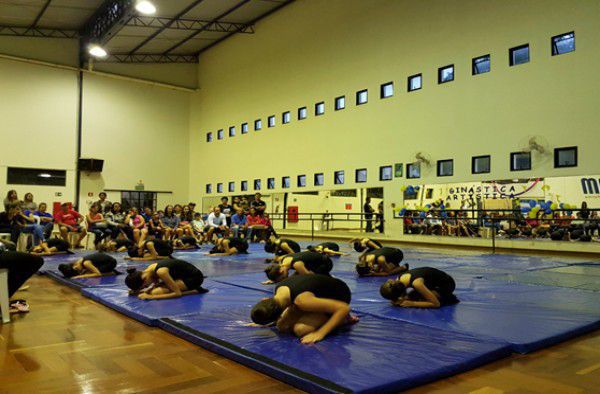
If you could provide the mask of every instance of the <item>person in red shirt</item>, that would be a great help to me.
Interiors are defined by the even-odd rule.
[[[88,232],[84,227],[80,225],[84,218],[83,216],[76,211],[70,208],[69,204],[64,203],[61,205],[61,209],[55,216],[55,221],[59,228],[62,239],[68,242],[68,234],[71,232],[79,234],[77,241],[73,247],[81,248],[81,242]]]

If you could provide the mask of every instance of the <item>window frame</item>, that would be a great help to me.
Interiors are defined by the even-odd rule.
[[[248,191],[248,181],[246,180],[242,180],[240,183],[240,191]]]
[[[324,186],[324,173],[315,173],[313,178],[313,182],[314,186]],[[322,179],[322,180],[319,184],[318,180],[320,176]]]
[[[419,162],[415,162],[411,163],[406,163],[406,178],[409,179],[420,179],[421,177],[421,167]],[[411,167],[417,165],[419,169],[418,176],[411,176]]]
[[[366,168],[355,169],[355,183],[366,183],[368,179],[367,177],[368,173]],[[365,179],[363,180],[359,180],[359,174],[363,172],[364,170]]]
[[[554,168],[570,168],[577,167],[578,165],[578,147],[576,146],[570,146],[568,147],[559,147],[554,149]],[[566,151],[570,151],[568,150],[573,150],[574,152],[574,164],[570,165],[560,165],[559,160],[559,156],[560,152]]]
[[[368,103],[368,89],[363,89],[356,92],[356,106],[363,105]],[[366,98],[364,102],[362,102],[361,103],[360,98],[362,94],[366,94]]]
[[[247,134],[249,131],[249,126],[247,122],[245,122],[241,124],[241,134]]]
[[[394,174],[393,166],[389,165],[385,165],[387,166],[380,166],[379,169],[379,180],[382,181],[389,181],[393,180]],[[385,179],[383,175],[384,175],[384,171],[387,169],[389,169],[390,173],[390,175],[389,179]]]
[[[345,171],[343,170],[336,170],[338,171],[334,171],[334,184],[337,185],[341,185],[345,184]],[[341,174],[341,178],[339,177]]]
[[[557,56],[573,52],[575,52],[576,48],[575,35],[575,31],[565,33],[561,34],[551,37],[551,52],[552,56]],[[557,39],[567,35],[572,35],[573,45],[573,49],[567,52],[558,52],[558,47],[555,43],[556,38]]]
[[[483,55],[473,58],[472,61],[472,76],[479,75],[491,72],[491,55],[489,54],[485,54],[487,55]],[[486,59],[489,63],[489,68],[488,70],[483,72],[479,72],[476,65],[478,60],[480,60],[481,59]]]
[[[268,116],[267,120],[267,124],[268,128],[272,128],[276,126],[276,119],[275,115],[270,115],[272,116]]]
[[[394,83],[393,81],[389,81],[391,82],[384,83],[380,85],[380,99],[386,99],[394,96]],[[386,96],[384,93],[385,93],[385,88],[387,87],[391,87],[391,94]]]
[[[325,103],[326,102],[322,101],[315,104],[315,116],[321,116],[325,114]],[[319,112],[319,108],[322,108],[322,112]]]
[[[254,122],[254,129],[255,131],[259,131],[262,130],[262,119],[256,119]]]
[[[221,182],[222,183],[217,183],[217,193],[219,194],[223,193],[223,183]]]
[[[512,67],[529,63],[531,60],[531,51],[529,43],[525,44],[524,44],[510,48],[509,51],[509,67]],[[517,51],[521,49],[524,49],[527,48],[527,61],[525,62],[519,63],[515,63],[513,54]]]
[[[224,129],[219,129],[217,132],[217,139],[219,140],[223,140],[224,138]]]
[[[511,152],[510,155],[510,170],[511,172],[522,171],[530,171],[532,168],[532,159],[531,152],[526,152],[520,151],[518,152]],[[527,154],[529,158],[529,167],[527,168],[516,169],[514,165],[515,161],[515,156],[522,154]]]
[[[206,135],[206,142],[209,143],[213,142],[213,134],[212,132],[208,132]]]
[[[452,82],[455,80],[455,65],[453,64],[448,64],[450,65],[443,66],[438,68],[438,84],[443,84],[447,83]],[[442,80],[443,72],[448,69],[452,69],[452,79],[446,80]]]
[[[471,166],[471,173],[474,174],[487,174],[491,173],[491,155],[480,155],[478,156],[474,156],[472,157]],[[488,162],[489,166],[488,171],[481,171],[479,172],[475,171],[475,164],[478,159],[488,159]]]
[[[438,160],[437,163],[437,176],[440,177],[444,177],[453,176],[454,174],[454,163],[453,159],[445,159],[441,160]],[[452,166],[452,170],[450,174],[441,174],[441,169],[443,164],[448,162],[451,163]]]
[[[262,184],[261,179],[254,179],[253,184],[253,190],[256,191],[260,191],[262,186]]]
[[[345,95],[341,95],[343,96],[339,96],[334,99],[334,109],[335,111],[339,111],[344,109],[346,108]],[[341,102],[341,107],[340,105]]]
[[[229,137],[235,137],[236,133],[235,126],[230,126],[228,130],[228,133]]]
[[[212,184],[206,184],[205,187],[205,194],[212,194]]]
[[[229,183],[228,181],[228,192],[232,193],[235,192],[235,183],[234,181],[230,181]]]
[[[267,178],[267,188],[268,190],[275,189],[275,178],[271,177],[272,178]]]
[[[282,179],[282,189],[287,189],[291,187],[291,183],[290,178],[289,176],[283,176]]]
[[[297,120],[303,120],[307,119],[308,115],[307,108],[306,106],[302,107],[299,107],[297,113]]]
[[[289,124],[291,121],[291,113],[290,111],[286,111],[282,113],[282,124]]]
[[[307,182],[306,175],[302,174],[304,175],[298,175],[297,178],[297,186],[298,188],[302,188],[307,186]]]
[[[423,88],[423,77],[422,73],[418,73],[407,77],[407,92],[412,92],[420,90]],[[411,81],[416,78],[419,78],[420,82],[420,86],[417,88],[412,89],[411,86]]]

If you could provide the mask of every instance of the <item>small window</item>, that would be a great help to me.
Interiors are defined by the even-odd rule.
[[[223,193],[223,183],[218,183],[217,186],[217,193]]]
[[[357,169],[355,172],[355,182],[358,183],[363,183],[367,182],[367,169]]]
[[[382,84],[380,88],[380,98],[383,98],[381,99],[392,97],[394,94],[394,89],[393,82],[387,82],[389,83]]]
[[[552,45],[552,54],[553,56],[575,51],[575,37],[574,32],[569,32],[571,33],[567,33],[552,37],[551,41]]]
[[[510,66],[514,66],[530,62],[530,58],[529,43],[524,45],[512,48],[509,51],[509,62]]]
[[[208,132],[206,135],[206,141],[208,142],[212,142],[213,140],[213,134],[212,132]]]
[[[447,160],[438,160],[437,163],[437,176],[441,177],[444,176],[452,176],[453,174],[453,162],[452,158]]]
[[[406,177],[410,179],[419,178],[421,177],[421,168],[420,163],[408,163],[407,166],[406,173]]]
[[[422,88],[422,74],[417,74],[412,76],[408,77],[408,90],[409,92],[419,90]]]
[[[236,135],[236,131],[234,126],[230,126],[232,127],[229,127],[229,137],[234,137]]]
[[[268,127],[270,128],[275,126],[275,121],[276,123],[275,116],[273,115],[268,117]]]
[[[511,171],[516,171],[531,170],[531,152],[515,152],[510,154],[511,160],[510,167]]]
[[[288,111],[287,111],[282,114],[282,124],[286,124],[290,123],[291,119],[291,113]]]
[[[318,116],[323,115],[325,111],[325,104],[324,102],[320,102],[316,104],[315,105],[315,115]]]
[[[282,188],[289,188],[290,186],[290,177],[288,176],[284,176],[286,177],[282,177]]]
[[[254,182],[254,190],[261,190],[261,180],[259,179],[255,179]]]
[[[472,62],[472,75],[476,75],[490,72],[491,66],[490,54],[482,56],[473,59]]]
[[[490,173],[491,169],[491,156],[487,155],[483,155],[485,156],[480,156],[472,157],[472,173],[475,174],[479,174]]]
[[[297,180],[297,186],[300,187],[305,187],[306,185],[306,175],[298,175]]]
[[[224,138],[224,131],[223,129],[219,129],[217,132],[217,137],[220,141],[221,140]]]
[[[261,130],[262,128],[262,120],[260,119],[258,119],[254,121],[254,130]]]
[[[393,171],[392,166],[381,166],[380,169],[380,180],[383,181],[387,181],[392,180],[393,176]]]
[[[554,153],[554,167],[556,168],[573,167],[577,167],[578,155],[578,151],[577,147],[566,147],[562,148],[555,148]]]
[[[267,181],[267,188],[270,189],[274,189],[275,187],[275,178],[268,178]]]
[[[314,185],[317,186],[323,186],[324,184],[324,174],[322,173],[316,173],[314,176]]]
[[[241,182],[241,191],[247,191],[248,189],[248,181],[244,181],[246,180],[242,181]]]
[[[368,102],[368,90],[365,89],[365,90],[358,91],[356,94],[356,105],[360,105],[365,104]]]
[[[206,184],[205,191],[206,189],[206,194],[211,194],[212,192],[212,184]]]
[[[336,98],[335,99],[335,109],[336,111],[341,110],[345,108],[345,96],[340,96]]]
[[[454,80],[454,65],[447,65],[449,66],[445,66],[438,69],[438,83],[440,84],[450,82]]]
[[[302,120],[307,118],[307,109],[306,107],[302,107],[298,109],[298,120]]]
[[[248,133],[248,123],[242,123],[241,126],[241,133],[244,134]]]
[[[232,181],[228,183],[228,191],[230,192],[234,192],[235,190],[235,182]]]
[[[338,171],[337,170],[334,174],[334,183],[338,185],[344,184],[345,180],[344,171],[342,170]]]

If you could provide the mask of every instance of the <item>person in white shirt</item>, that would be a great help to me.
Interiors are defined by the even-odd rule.
[[[223,236],[227,236],[229,232],[228,228],[227,223],[226,215],[222,213],[220,208],[217,205],[209,215],[207,219],[207,224],[205,234],[204,242],[212,242],[213,236],[215,234],[220,234]]]

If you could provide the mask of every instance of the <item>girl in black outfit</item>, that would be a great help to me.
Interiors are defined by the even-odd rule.
[[[339,279],[317,274],[318,275],[296,275],[285,280],[277,285],[273,297],[261,301],[254,306],[251,313],[251,317],[254,323],[260,325],[269,325],[275,322],[278,329],[282,332],[292,332],[306,344],[317,342],[323,339],[335,329],[345,324],[354,323],[359,320],[350,314],[351,292],[347,285]]]
[[[156,239],[154,240],[144,242],[140,247],[133,245],[128,251],[128,255],[125,259],[140,261],[145,261],[170,258],[173,252],[173,248],[170,242]]]
[[[127,270],[128,274],[125,280],[126,285],[130,288],[130,295],[137,295],[139,299],[150,300],[154,300],[176,298],[186,295],[204,293],[208,291],[202,287],[204,276],[201,271],[191,264],[182,260],[172,259],[150,264],[144,271],[137,271],[134,267]]]
[[[458,303],[459,301],[453,293],[455,289],[455,281],[451,276],[440,270],[429,267],[422,267],[410,270],[399,277],[395,280],[389,280],[381,286],[380,291],[381,297],[391,300],[392,304],[403,307],[432,308]],[[411,293],[407,293],[408,289],[412,289]]]
[[[129,249],[133,247],[133,241],[126,238],[121,238],[106,242],[98,246],[97,249],[100,252],[125,252]]]
[[[207,255],[218,256],[225,256],[237,254],[247,254],[248,244],[246,240],[240,238],[234,237],[223,238],[217,239],[215,246]]]
[[[111,275],[115,275],[119,273],[115,270],[117,262],[112,256],[102,253],[95,253],[83,257],[71,264],[60,264],[58,268],[65,277],[77,279],[78,278],[87,278]]]
[[[307,250],[324,254],[332,257],[339,256],[344,256],[349,254],[340,252],[340,248],[338,244],[334,242],[325,242],[314,246],[311,245],[307,247]]]
[[[280,257],[288,254],[297,253],[301,251],[300,245],[296,242],[290,239],[279,238],[273,240],[269,239],[266,243],[264,248],[266,253],[274,253],[276,257],[274,260],[276,261],[280,261]]]
[[[383,247],[366,253],[359,257],[359,262],[356,267],[357,271],[360,276],[386,276],[398,274],[407,270],[409,265],[400,265],[403,259],[403,253],[400,249],[388,247]]]
[[[264,284],[268,284],[280,282],[288,277],[290,269],[293,269],[297,275],[318,274],[329,275],[329,274],[333,267],[332,261],[328,256],[312,251],[305,251],[284,256],[280,264],[273,264],[265,269],[265,272],[269,280],[261,283]]]
[[[67,253],[71,253],[69,250],[70,245],[67,241],[57,238],[51,238],[37,246],[32,249],[31,253],[37,255],[51,255]]]
[[[173,243],[173,249],[178,250],[196,249],[199,247],[197,241],[194,237],[190,236],[183,236],[180,238],[174,239],[172,245]]]

